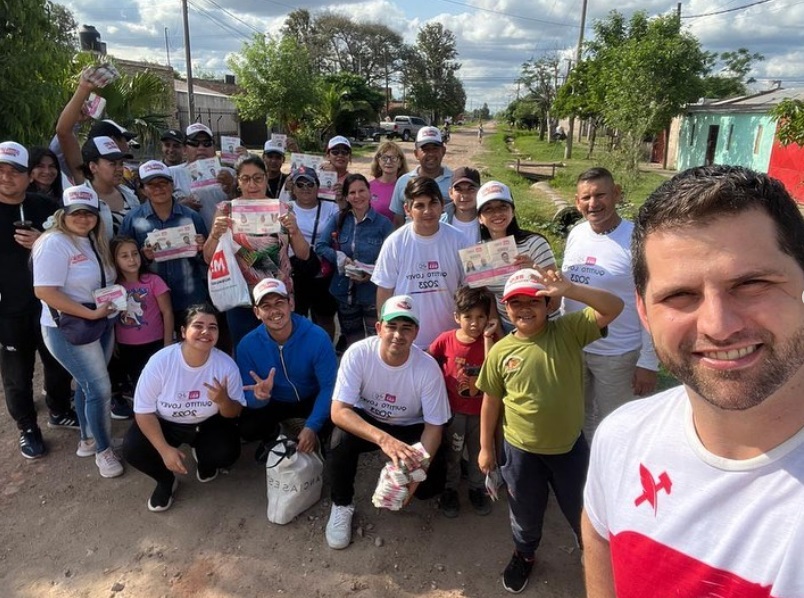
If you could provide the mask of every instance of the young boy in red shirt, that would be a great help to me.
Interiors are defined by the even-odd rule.
[[[468,452],[469,474],[469,500],[478,515],[487,515],[491,510],[491,504],[484,487],[484,475],[479,469],[477,457],[480,449],[480,415],[483,393],[475,387],[475,382],[487,353],[495,341],[497,322],[489,320],[493,297],[485,288],[474,289],[464,286],[458,289],[455,295],[455,321],[460,325],[458,329],[444,332],[433,341],[428,350],[440,365],[443,373],[453,416],[445,431],[442,449],[446,452],[447,472],[445,488],[439,500],[439,506],[446,517],[453,518],[458,516],[460,505],[457,491],[461,476],[461,462],[465,446]]]

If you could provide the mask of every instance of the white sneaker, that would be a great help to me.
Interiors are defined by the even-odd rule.
[[[351,528],[352,520],[355,508],[353,504],[346,506],[340,506],[333,504],[331,510],[330,517],[326,529],[326,539],[330,548],[335,549],[343,549],[349,546],[352,532]]]
[[[89,438],[85,440],[83,439],[79,440],[78,447],[76,453],[77,456],[82,457],[87,457],[94,456],[96,451],[96,444],[94,438]]]
[[[108,447],[107,449],[95,455],[95,460],[101,476],[105,478],[111,478],[119,476],[123,474],[123,466],[113,451],[112,447]]]

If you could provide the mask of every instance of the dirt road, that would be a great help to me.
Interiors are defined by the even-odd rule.
[[[0,598],[110,597],[129,598],[218,598],[280,596],[319,597],[377,597],[482,598],[507,595],[498,579],[513,550],[504,498],[489,517],[478,517],[470,510],[464,488],[461,492],[463,510],[457,519],[444,519],[433,502],[414,501],[405,511],[394,513],[374,509],[369,500],[382,463],[379,454],[366,455],[358,475],[354,542],[346,551],[328,549],[323,534],[329,511],[326,482],[324,500],[289,525],[277,526],[267,522],[265,470],[253,460],[255,444],[243,445],[243,456],[230,473],[202,486],[192,473],[181,480],[173,508],[164,513],[150,513],[145,506],[154,482],[131,468],[120,479],[101,479],[92,460],[74,456],[78,434],[73,431],[42,430],[51,452],[41,460],[30,462],[19,456],[17,430],[4,408],[0,410]],[[583,596],[581,569],[575,539],[552,501],[531,584],[522,595],[564,598]],[[453,133],[445,162],[452,167],[480,163],[475,130]],[[115,436],[123,435],[128,423],[114,422]],[[356,161],[353,170],[365,172],[367,160]],[[45,408],[40,404],[40,420],[43,426]],[[413,144],[404,144],[412,160]]]

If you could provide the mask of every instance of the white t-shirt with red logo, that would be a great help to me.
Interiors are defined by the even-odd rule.
[[[458,251],[470,245],[464,235],[448,224],[441,222],[435,235],[424,237],[414,233],[412,223],[403,226],[388,237],[381,248],[371,280],[374,284],[387,289],[394,289],[394,295],[408,294],[413,298],[420,318],[420,329],[414,344],[421,349],[427,349],[434,339],[444,331],[456,328],[454,317],[454,294],[463,281],[463,270]]]
[[[605,420],[595,433],[585,495],[585,510],[598,534],[609,541],[616,593],[619,598],[724,596],[744,598],[791,598],[804,596],[804,429],[769,453],[747,460],[730,460],[709,453],[696,435],[686,389],[680,387],[623,406]]]
[[[352,344],[342,356],[332,400],[342,402],[362,410],[373,418],[391,425],[405,426],[423,423],[443,425],[450,419],[451,413],[443,377],[436,360],[413,345],[408,359],[403,365],[394,367],[385,363],[379,355],[380,338],[373,336]]]
[[[71,299],[77,302],[94,304],[93,292],[101,288],[101,273],[99,263],[88,238],[68,235],[60,231],[42,236],[35,244],[32,253],[34,286],[56,287]],[[43,326],[56,327],[47,304],[42,300],[42,311],[40,322]],[[112,266],[105,268],[106,286],[115,284],[116,272]]]
[[[203,383],[214,385],[214,378],[226,385],[230,399],[246,406],[240,373],[234,361],[228,355],[217,349],[213,349],[206,363],[198,367],[189,366],[183,357],[180,342],[160,350],[148,361],[139,379],[134,396],[134,413],[154,413],[161,419],[175,423],[194,424],[199,423],[218,413],[218,406],[208,398],[208,390]]]

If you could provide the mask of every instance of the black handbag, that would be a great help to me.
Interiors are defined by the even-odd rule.
[[[74,345],[82,345],[89,344],[98,340],[113,326],[113,320],[106,318],[95,320],[91,320],[65,313],[58,312],[49,306],[52,317],[58,328],[68,342]],[[105,274],[101,259],[90,236],[90,245],[97,259],[101,275],[101,289],[106,286]],[[82,303],[82,305],[91,309],[95,309],[96,305],[89,303]]]

